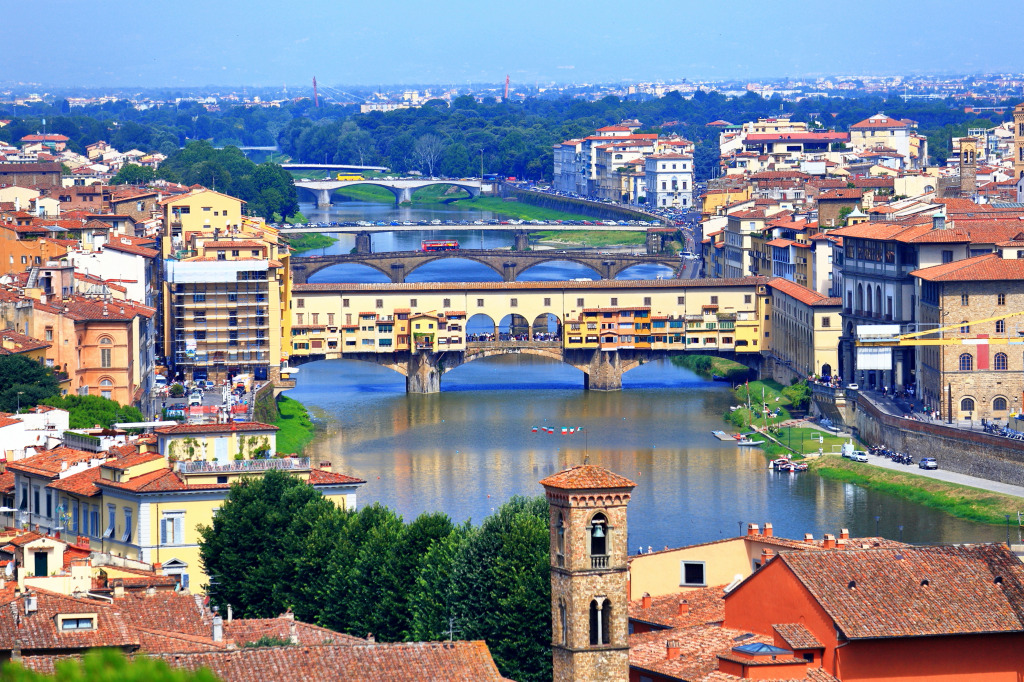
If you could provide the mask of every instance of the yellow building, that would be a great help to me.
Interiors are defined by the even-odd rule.
[[[174,372],[186,380],[224,380],[230,375],[251,374],[258,380],[280,380],[280,365],[286,361],[292,342],[290,302],[291,282],[289,247],[276,230],[259,219],[242,216],[242,200],[204,189],[163,201],[164,233],[161,246],[165,265],[163,349]]]
[[[837,297],[827,297],[809,288],[782,278],[773,278],[767,283],[771,292],[771,339],[766,350],[775,363],[772,373],[776,379],[787,383],[795,379],[806,379],[809,375],[831,376],[838,372],[838,349],[842,328],[842,299]]]
[[[156,428],[157,450],[160,455],[174,461],[178,460],[226,463],[230,461],[265,457],[276,452],[276,433],[279,427],[255,422],[231,423],[222,424],[184,424]]]
[[[47,349],[51,348],[51,343],[45,342],[20,333],[12,329],[0,330],[0,356],[18,354],[44,365]]]

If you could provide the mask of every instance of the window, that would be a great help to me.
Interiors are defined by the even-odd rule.
[[[652,298],[650,297],[644,297],[644,306],[651,306],[652,304]]]
[[[597,645],[608,644],[611,640],[608,632],[611,614],[611,602],[603,597],[599,597],[591,601],[590,608],[590,645]]]
[[[318,325],[318,321],[319,313],[311,313],[311,324],[314,325]]]
[[[162,515],[160,530],[160,540],[162,545],[179,545],[184,543],[184,524],[185,514],[182,510],[181,511],[167,512]]]
[[[296,318],[298,326],[299,325],[303,325],[304,323],[304,313],[296,313]]]
[[[121,537],[121,542],[130,543],[132,540],[132,509],[123,507],[125,528]]]
[[[546,307],[550,307],[551,305],[551,298],[546,297],[545,296],[543,305]]]
[[[577,298],[576,303],[577,307],[578,307],[582,308],[585,304],[584,303],[584,298]]]
[[[961,294],[961,305],[964,306],[968,306],[969,304],[969,294],[965,293]]]
[[[568,646],[568,636],[567,609],[564,601],[560,599],[559,604],[560,641],[563,646]]]
[[[45,516],[51,519],[53,515],[52,500],[52,490],[48,489],[46,491],[45,499],[46,505]]]
[[[942,263],[949,263],[953,261],[953,250],[942,250]]]
[[[443,301],[443,307],[447,309],[447,308],[451,308],[451,299],[449,298],[444,298]]]
[[[418,299],[413,298],[411,299],[410,300],[410,307],[415,309],[418,305]]]
[[[706,586],[705,566],[705,562],[701,561],[681,561],[681,571],[680,586]]]
[[[205,293],[194,293],[193,296],[193,303],[204,303],[206,300]]]
[[[684,305],[685,300],[683,296],[678,296],[677,299],[677,305]]]
[[[970,326],[966,320],[962,320],[960,328],[960,333],[969,333],[970,331]]]
[[[996,333],[1005,333],[1005,320],[997,320],[995,325],[995,329]]]
[[[378,309],[383,309],[384,306],[383,299],[376,299],[375,302],[375,307]]]
[[[232,250],[231,255],[236,258],[239,257],[240,253],[239,250]]]
[[[971,371],[973,368],[973,356],[969,353],[964,353],[959,356],[959,367],[960,371]]]
[[[73,617],[71,618],[63,618],[61,621],[61,631],[82,630],[91,630],[95,629],[95,617]]]
[[[1007,400],[1002,397],[996,397],[993,402],[993,411],[1005,411],[1007,408]]]
[[[748,295],[744,295],[744,303],[749,305],[752,301],[752,295],[746,294]]]
[[[342,301],[342,307],[345,308],[349,307],[350,303],[348,298],[343,298]]]
[[[334,326],[335,324],[334,320],[335,314],[333,313],[327,313],[328,321],[328,326]]]
[[[715,295],[710,297],[710,304],[713,305],[717,305],[718,303],[718,297],[719,296]]]
[[[998,305],[1002,306],[1006,304],[1006,294],[1004,293],[1001,293],[997,294],[997,305]]]
[[[993,367],[996,370],[1008,370],[1008,357],[1006,353],[999,352],[995,354],[994,358]]]
[[[478,298],[477,301],[477,306],[480,307],[484,307],[484,299],[482,298]]]
[[[90,531],[92,536],[97,537],[100,535],[99,508],[97,505],[93,505],[89,514],[90,524]]]
[[[45,330],[45,340],[50,341],[54,340],[53,339],[53,328],[48,326]]]
[[[960,408],[964,412],[973,412],[975,408],[975,404],[973,398],[962,398]]]
[[[296,299],[296,307],[299,308],[304,308],[305,306],[305,302],[303,298],[300,298]]]
[[[115,532],[116,514],[116,507],[112,504],[107,504],[108,518],[108,524],[106,529],[104,530],[103,537],[112,538]]]
[[[612,306],[616,306],[618,305],[618,301],[617,297],[611,297],[610,300],[610,305]]]
[[[606,518],[602,513],[598,513],[591,519],[590,534],[590,551],[592,558],[603,557],[606,561],[607,547],[608,522]],[[604,566],[593,566],[596,567],[606,567],[606,562]]]

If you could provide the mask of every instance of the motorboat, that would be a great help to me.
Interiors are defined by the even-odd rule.
[[[766,442],[763,440],[753,440],[748,437],[745,437],[737,441],[737,446],[758,446],[763,444]]]

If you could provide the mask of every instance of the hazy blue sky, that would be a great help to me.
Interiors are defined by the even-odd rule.
[[[866,0],[797,1],[691,0],[614,2],[565,0],[448,0],[304,1],[274,0],[220,1],[7,0],[0,29],[0,81],[37,82],[54,85],[249,85],[305,87],[314,76],[325,85],[496,82],[509,74],[513,82],[578,82],[854,74],[1024,72],[1024,52],[1006,40],[1024,26],[1017,2],[989,5],[977,23],[968,16],[973,5],[945,0],[910,2]]]

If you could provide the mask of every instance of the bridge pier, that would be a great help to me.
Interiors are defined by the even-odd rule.
[[[517,264],[513,262],[504,262],[502,271],[503,281],[508,282],[514,282],[516,279]]]
[[[396,194],[396,205],[399,205],[403,203],[412,203],[412,194],[413,190],[410,188],[402,188],[398,194]]]
[[[584,390],[613,391],[622,390],[622,370],[620,354],[617,350],[607,352],[596,350],[591,357],[588,370],[584,374]]]
[[[331,191],[327,189],[315,189],[314,191],[317,197],[317,208],[329,208],[331,205]]]
[[[393,263],[390,265],[391,271],[391,275],[390,275],[392,283],[405,283],[405,265],[402,263]]]
[[[368,254],[372,253],[372,244],[370,231],[363,231],[356,234],[355,247],[357,254]]]
[[[513,251],[529,251],[529,235],[527,231],[517,229],[514,234],[514,240]]]
[[[440,379],[442,370],[439,366],[436,353],[415,353],[409,355],[408,366],[408,372],[406,378],[406,392],[413,394],[430,394],[440,392]]]
[[[646,236],[646,253],[649,255],[655,255],[661,252],[662,248],[662,239],[661,234],[648,229]]]

